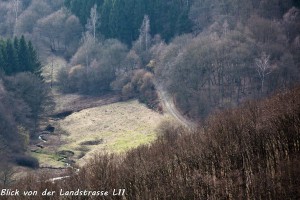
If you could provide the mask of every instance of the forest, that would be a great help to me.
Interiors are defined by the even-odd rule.
[[[115,64],[110,76],[104,81],[99,74],[95,79],[92,74],[81,78],[82,84],[77,79],[84,69],[75,68],[65,81],[67,72],[62,73],[62,83],[68,82],[70,84],[63,84],[63,88],[88,93],[100,92],[104,85],[109,89],[121,91],[125,98],[135,96],[140,93],[139,97],[151,106],[157,106],[155,100],[156,96],[147,82],[153,82],[152,77],[147,71],[153,72],[154,79],[159,82],[174,96],[176,104],[185,115],[197,121],[205,116],[216,108],[224,108],[236,105],[246,99],[253,99],[263,97],[281,88],[287,88],[299,80],[298,72],[299,68],[299,12],[296,6],[300,6],[297,1],[225,1],[221,3],[217,1],[186,1],[144,2],[140,4],[133,1],[126,1],[126,6],[134,5],[132,9],[123,9],[122,1],[102,1],[95,7],[94,0],[82,6],[82,1],[66,1],[65,5],[77,16],[88,32],[95,38],[95,31],[99,36],[99,45],[104,47],[103,38],[115,38],[129,45],[127,49],[123,48],[113,54],[118,55],[122,54],[123,57],[117,56],[120,62]],[[83,55],[85,46],[89,46],[89,52],[93,48],[102,49],[97,44],[91,45],[86,35],[84,43],[71,60],[72,65],[81,64],[96,69],[89,73],[108,74],[100,72],[109,64],[100,64],[106,59],[94,57],[92,52]],[[96,92],[94,88],[86,89],[90,81],[91,88],[100,83]],[[167,8],[168,12],[158,12],[161,9]],[[128,23],[118,19],[128,19]],[[131,14],[136,8],[139,12]],[[134,15],[140,13],[140,18]],[[136,20],[131,20],[128,15]],[[141,69],[146,76],[142,75]],[[168,6],[169,2],[173,6]],[[93,10],[97,15],[93,15]],[[175,12],[176,17],[172,16]]]
[[[0,185],[23,189],[34,188],[40,190],[50,187],[54,190],[78,188],[92,190],[118,188],[126,188],[127,199],[300,199],[299,181],[295,177],[299,176],[299,122],[300,40],[300,1],[293,0],[145,0],[0,0],[0,157],[4,162],[0,166]],[[175,109],[185,125],[171,121],[157,122],[156,139],[151,143],[127,151],[122,154],[104,153],[94,156],[76,173],[69,170],[67,174],[70,178],[50,184],[45,177],[29,175],[13,181],[10,167],[17,166],[39,170],[39,158],[32,151],[45,129],[44,124],[51,126],[50,121],[61,120],[68,115],[82,111],[85,103],[78,109],[57,111],[57,107],[63,107],[58,100],[78,96],[88,102],[113,96],[123,103],[136,99],[150,110],[162,115],[170,109]],[[42,145],[37,152],[46,151]],[[55,60],[63,60],[62,64],[57,64]],[[57,152],[63,151],[59,143]],[[99,143],[106,140],[96,138]],[[61,118],[56,117],[70,112]],[[58,130],[64,133],[60,125]],[[24,182],[32,183],[25,186]]]

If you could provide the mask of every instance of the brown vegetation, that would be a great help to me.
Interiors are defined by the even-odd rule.
[[[122,100],[127,100],[134,97],[140,99],[138,100],[144,103],[149,107],[152,108],[157,109],[159,108],[159,104],[158,95],[155,88],[154,81],[154,77],[153,73],[150,72],[143,69],[139,69],[131,72],[126,76],[121,77],[112,83],[112,86],[114,90],[120,90],[122,95]]]
[[[110,190],[114,188],[126,188],[126,199],[296,199],[300,199],[299,178],[300,126],[300,87],[288,92],[285,91],[261,102],[250,102],[238,109],[227,110],[212,116],[195,133],[190,133],[182,127],[175,127],[165,124],[160,130],[165,133],[154,143],[150,146],[143,146],[128,152],[126,156],[122,158],[111,155],[98,156],[91,160],[78,174],[74,174],[68,179],[53,184],[48,182],[37,182],[36,177],[28,177],[15,185],[16,188],[42,190],[46,188],[58,191],[61,187],[65,190],[85,189],[90,190]],[[69,197],[65,199],[89,199],[85,197]],[[119,199],[110,195],[104,199]],[[48,199],[58,199],[57,195]]]

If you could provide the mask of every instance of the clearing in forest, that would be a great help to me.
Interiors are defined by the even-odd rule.
[[[115,103],[98,107],[85,109],[74,113],[59,121],[59,126],[66,134],[61,138],[65,144],[60,147],[60,150],[65,150],[72,151],[75,153],[74,157],[78,164],[84,164],[90,157],[96,153],[121,153],[143,144],[147,144],[156,139],[156,131],[160,122],[169,118],[167,115],[162,115],[148,108],[143,104],[139,103],[136,99],[132,101]]]

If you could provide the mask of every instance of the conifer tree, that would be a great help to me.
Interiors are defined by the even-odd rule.
[[[109,21],[109,25],[111,34],[112,37],[116,38],[121,30],[120,29],[120,25],[119,20],[121,19],[120,12],[120,7],[121,0],[115,0],[112,5],[112,7],[110,11]]]
[[[22,67],[20,64],[20,59],[19,52],[20,54],[19,43],[19,39],[16,37],[15,37],[13,42],[13,46],[15,50],[17,59],[16,67],[17,71],[19,71],[23,68]]]
[[[0,69],[7,75],[12,75],[21,72],[26,72],[24,71],[39,73],[40,71],[41,64],[38,58],[37,54],[30,41],[27,43],[23,35],[20,39],[16,38],[14,38],[13,42],[9,39],[5,41],[1,40],[0,41]]]
[[[18,68],[17,70],[17,62],[18,64],[17,58],[18,60],[17,55],[17,53],[10,39],[9,38],[6,42],[6,46],[7,60],[6,59],[7,63],[7,67],[6,72],[8,75],[14,74],[13,73],[17,72]]]
[[[1,44],[0,47],[0,76],[1,74],[4,70],[3,68],[4,60],[1,48]]]
[[[19,50],[19,39],[16,37],[15,36],[13,44],[16,51],[18,52]]]
[[[0,63],[1,67],[4,72],[6,72],[7,68],[7,55],[5,46],[5,42],[3,41],[1,41],[0,44],[1,58],[2,56],[1,60],[2,59]]]
[[[41,65],[40,60],[39,62],[38,56],[35,50],[32,45],[31,41],[29,41],[28,44],[28,52],[29,56],[28,54],[30,64],[30,68],[27,70],[35,73],[40,73]]]
[[[100,28],[102,33],[106,36],[111,34],[110,31],[109,25],[110,11],[111,7],[112,9],[111,4],[111,0],[105,0],[102,7],[101,18],[101,24]]]
[[[30,67],[29,58],[27,43],[26,42],[24,36],[22,36],[19,42],[18,56],[19,60],[19,70],[20,72],[24,71],[28,71]]]

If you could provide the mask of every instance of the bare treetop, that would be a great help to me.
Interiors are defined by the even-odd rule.
[[[93,33],[93,37],[95,41],[96,35],[96,30],[97,24],[100,18],[99,14],[98,16],[97,8],[97,4],[95,4],[91,9],[90,14],[90,18],[89,18],[86,26],[88,30],[92,32]]]
[[[258,73],[261,80],[261,91],[263,91],[264,85],[265,77],[272,72],[271,66],[269,62],[270,60],[270,55],[268,55],[264,52],[263,51],[260,58],[255,59],[256,67],[256,69]]]

